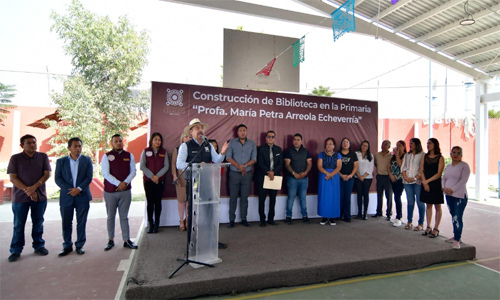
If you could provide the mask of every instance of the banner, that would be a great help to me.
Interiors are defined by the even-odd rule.
[[[181,133],[194,117],[211,126],[205,135],[210,139],[216,139],[220,148],[224,142],[236,137],[236,127],[243,122],[248,128],[248,138],[256,142],[257,146],[265,144],[266,131],[271,130],[276,132],[276,144],[284,150],[292,146],[293,135],[299,132],[303,137],[303,145],[310,153],[313,159],[313,168],[309,175],[308,194],[317,194],[317,155],[324,150],[324,140],[328,137],[333,137],[336,141],[336,152],[340,147],[340,142],[343,137],[349,137],[353,151],[357,151],[362,141],[366,140],[370,141],[372,154],[377,153],[378,102],[326,97],[322,97],[296,94],[202,86],[171,83],[152,82],[150,132],[160,132],[164,138],[164,146],[171,157],[173,150],[178,147]],[[175,189],[172,183],[172,174],[170,170],[167,174],[164,197],[175,199]],[[227,169],[222,176],[221,196],[228,196],[227,179]],[[286,183],[283,188],[279,194],[286,194]],[[255,186],[250,195],[256,195]],[[287,175],[283,168],[283,176]]]

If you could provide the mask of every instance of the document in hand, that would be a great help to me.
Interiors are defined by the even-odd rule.
[[[283,176],[274,176],[274,180],[272,181],[271,181],[269,176],[266,175],[264,178],[264,182],[263,187],[266,189],[281,190]]]

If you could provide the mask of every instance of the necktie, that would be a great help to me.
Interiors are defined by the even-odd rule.
[[[270,148],[270,154],[269,152],[270,158],[270,170],[272,171],[274,168],[274,163],[273,156],[272,145]]]

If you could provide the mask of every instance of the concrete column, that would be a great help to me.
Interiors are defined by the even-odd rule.
[[[475,199],[479,201],[483,201],[486,199],[488,186],[488,142],[488,114],[487,105],[481,101],[481,94],[487,94],[487,86],[485,82],[477,81],[475,83]]]

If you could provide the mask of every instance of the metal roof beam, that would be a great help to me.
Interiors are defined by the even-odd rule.
[[[401,8],[405,5],[409,3],[414,0],[400,0],[400,1],[395,4],[396,5],[391,5],[391,6],[380,13],[376,15],[375,15],[370,19],[370,23],[376,22],[381,19],[395,11]]]
[[[308,7],[326,16],[328,16],[332,14],[335,9],[334,7],[326,3],[321,0],[306,0],[308,1],[300,0],[292,0],[295,2]],[[332,11],[329,14],[328,11]]]
[[[431,10],[426,13],[422,14],[422,15],[407,22],[393,29],[394,32],[400,32],[400,31],[419,23],[424,21],[436,15],[441,13],[446,10],[452,7],[463,3],[463,0],[453,0]]]
[[[486,47],[480,48],[477,49],[472,51],[466,52],[462,54],[454,56],[454,60],[459,60],[478,55],[488,52],[493,51],[500,50],[500,43],[498,43]]]
[[[312,15],[244,2],[236,1],[204,0],[163,0],[163,1],[180,4],[191,5],[207,8],[214,9],[279,20],[280,21],[287,21],[306,25],[317,26],[317,27],[331,30],[331,20],[321,23],[324,19],[324,17]],[[481,80],[489,79],[490,77],[484,74],[426,48],[408,40],[404,39],[393,33],[383,30],[377,30],[378,27],[358,18],[356,20],[356,28],[355,33],[368,35],[373,37],[377,36],[383,40],[388,41],[397,46],[424,57],[443,65],[467,76]],[[296,0],[302,2],[311,2],[306,0]],[[328,7],[329,11],[324,11],[328,14],[332,7]]]
[[[499,57],[492,60],[488,60],[474,64],[471,65],[471,67],[475,68],[479,68],[488,66],[488,65],[500,63],[500,57]]]
[[[470,41],[475,39],[482,38],[488,35],[493,34],[500,32],[500,25],[499,25],[483,31],[481,31],[476,33],[462,38],[457,39],[454,41],[435,48],[436,51],[441,51],[466,43],[470,42]]]
[[[434,31],[425,34],[421,36],[414,39],[416,42],[420,42],[429,39],[446,32],[452,30],[461,26],[457,21],[446,26]],[[480,19],[495,13],[495,12],[500,11],[500,4],[499,4],[491,8],[483,10],[474,14],[474,19],[476,20],[480,20]]]

